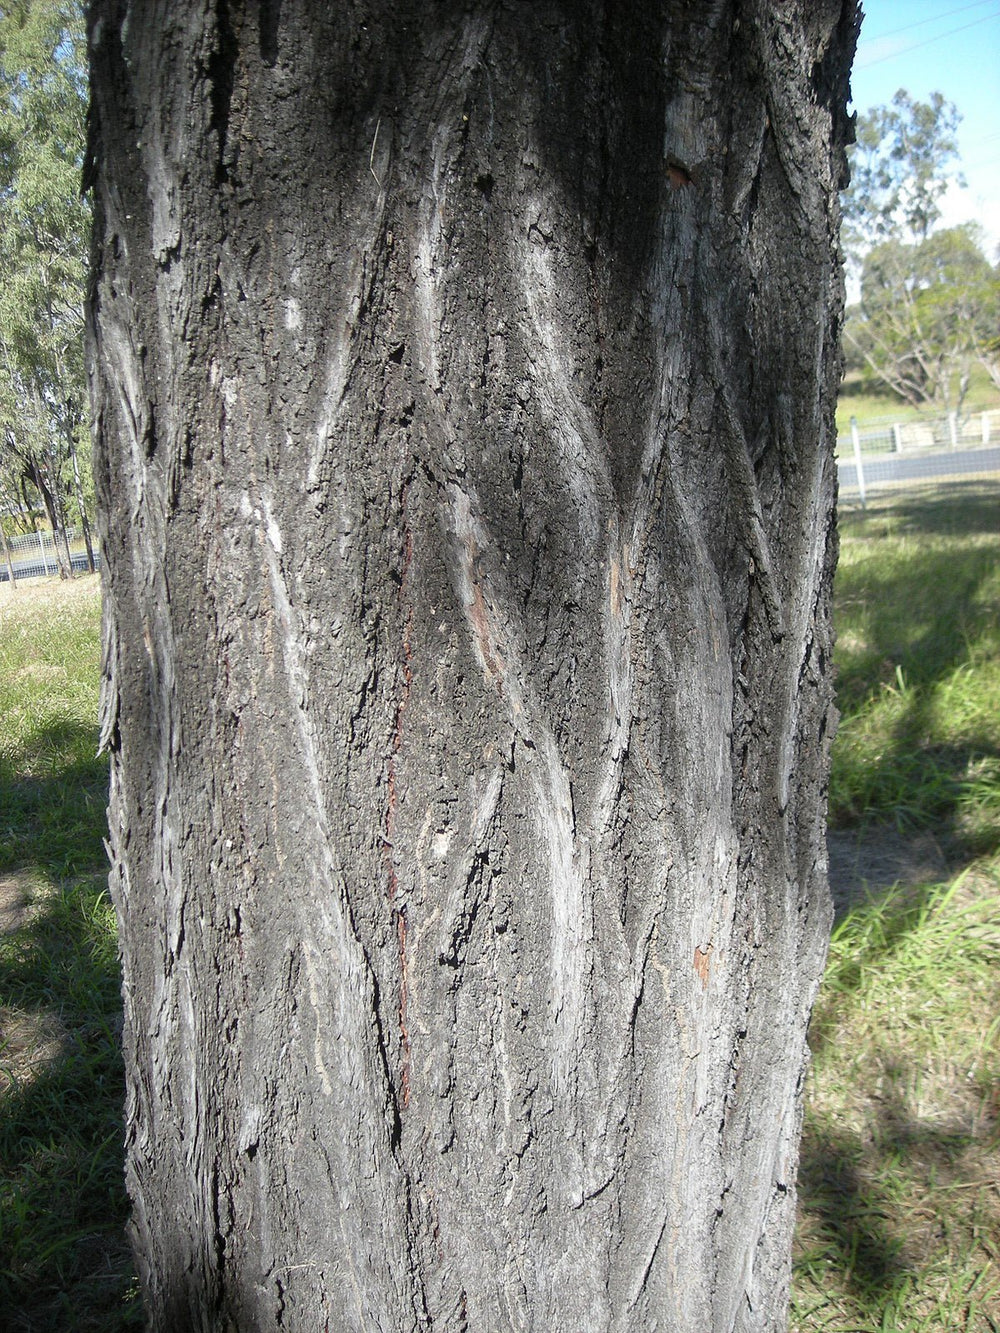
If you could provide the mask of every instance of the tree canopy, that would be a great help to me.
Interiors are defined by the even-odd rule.
[[[851,182],[844,199],[844,247],[860,278],[860,302],[849,312],[845,330],[845,349],[869,377],[881,382],[909,404],[945,412],[960,411],[967,398],[972,368],[978,359],[996,376],[996,332],[1000,307],[1000,276],[985,254],[980,229],[971,224],[939,230],[942,197],[953,180],[960,180],[956,131],[961,118],[956,107],[936,91],[925,104],[900,89],[889,106],[876,107],[859,117],[851,160]]]
[[[941,216],[939,202],[952,179],[961,179],[954,169],[959,157],[956,133],[961,118],[955,105],[935,91],[927,103],[915,100],[905,89],[899,89],[889,106],[876,106],[858,117],[855,143],[851,152],[851,182],[844,199],[845,240],[852,253],[862,252],[887,239],[924,240]]]
[[[82,343],[82,313],[91,213],[89,201],[80,194],[87,100],[83,6],[76,0],[20,0],[0,10],[0,244],[0,466],[9,496],[12,490],[25,497],[27,484],[38,489],[54,528],[64,525],[67,491],[77,470],[76,450],[86,422]]]
[[[914,407],[930,406],[945,412],[960,411],[968,393],[972,368],[978,359],[988,363],[1000,316],[1000,280],[983,253],[979,230],[973,223],[935,232],[912,245],[891,238],[872,248],[863,261],[860,305],[846,326],[847,347],[878,378]]]

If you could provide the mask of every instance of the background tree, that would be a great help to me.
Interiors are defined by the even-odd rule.
[[[994,385],[1000,390],[1000,337],[990,335],[980,346],[978,350],[978,359],[985,369]],[[1000,284],[1000,266],[994,270],[995,278]],[[994,321],[994,329],[1000,322],[1000,318]],[[994,298],[998,290],[994,288]]]
[[[858,19],[854,3],[542,3],[265,5],[99,1],[90,16],[96,221],[92,325],[97,458],[107,582],[104,741],[112,753],[111,835],[124,976],[129,1172],[140,1273],[154,1328],[294,1330],[760,1330],[780,1327],[786,1306],[806,1025],[827,947],[825,791],[832,718],[829,626],[841,276],[836,259],[848,70]]]
[[[885,384],[912,406],[960,412],[969,389],[971,371],[976,362],[988,363],[988,349],[1000,321],[1000,276],[984,255],[975,225],[966,225],[934,233],[915,245],[891,239],[873,248],[863,260],[860,304],[849,316],[845,331],[846,347],[862,362],[869,376]]]
[[[74,495],[92,567],[93,559],[84,490],[90,461],[79,446],[86,437],[85,396],[82,355],[83,301],[91,212],[80,192],[87,97],[82,5],[64,0],[19,0],[0,11],[0,403],[0,464],[36,489],[55,534],[63,574],[70,572],[66,530],[69,495]]]
[[[17,576],[10,539],[14,532],[21,505],[16,497],[16,488],[12,487],[13,471],[8,467],[4,446],[0,441],[0,555],[3,559],[8,582],[13,587],[16,583]]]
[[[961,410],[969,390],[971,369],[978,360],[989,369],[997,321],[997,272],[983,253],[980,233],[971,224],[938,232],[941,198],[956,176],[958,111],[937,92],[924,104],[900,89],[890,107],[875,107],[857,120],[857,141],[850,153],[851,181],[844,197],[844,245],[860,280],[861,302],[848,313],[845,343],[848,357],[869,378],[883,383],[908,404],[948,412]]]
[[[889,106],[874,107],[857,118],[854,144],[849,151],[851,178],[843,202],[845,246],[855,259],[883,242],[918,243],[926,239],[940,216],[939,201],[953,179],[962,180],[953,168],[959,159],[956,131],[961,119],[956,107],[935,91],[926,104],[915,99],[905,90],[898,90]]]

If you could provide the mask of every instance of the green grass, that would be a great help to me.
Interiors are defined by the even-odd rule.
[[[838,694],[843,717],[835,744],[831,785],[831,822],[838,827],[863,820],[890,822],[902,828],[935,827],[962,855],[985,854],[1000,849],[1000,486],[950,487],[947,493],[841,516],[841,557],[836,588]]]
[[[1000,860],[994,859],[946,885],[895,893],[849,912],[835,933],[826,977],[810,1030],[814,1061],[808,1094],[799,1183],[800,1202],[792,1330],[890,1329],[897,1333],[985,1332],[1000,1327],[1000,1140],[997,1121],[1000,1104]]]
[[[886,387],[865,379],[856,372],[846,377],[840,391],[837,407],[837,431],[841,436],[849,432],[851,417],[856,417],[860,426],[888,421],[903,423],[924,420],[941,413],[929,407],[922,410],[911,407]],[[976,365],[970,374],[970,387],[963,407],[964,411],[1000,410],[1000,391],[992,382],[984,367]]]
[[[21,866],[42,866],[48,874],[62,877],[104,866],[102,846],[107,764],[96,758],[97,660],[99,653],[98,593],[96,579],[77,579],[64,590],[50,584],[22,584],[16,592],[6,591],[0,607],[0,713],[4,724],[0,739],[0,780],[5,794],[0,824],[0,871]]]
[[[807,1091],[791,1326],[793,1333],[892,1330],[896,1333],[995,1333],[1000,1327],[1000,652],[1000,487],[967,486],[841,517],[842,551],[835,598],[841,727],[834,749],[831,794],[832,822],[876,848],[889,828],[915,836],[929,829],[953,870],[947,884],[912,884],[854,904],[838,924],[811,1029],[814,1063]]]
[[[107,778],[106,762],[95,757],[99,610],[96,579],[80,579],[67,586],[30,584],[0,594],[0,897],[6,929],[0,935],[0,1305],[5,1330],[105,1330],[116,1333],[140,1327],[131,1264],[123,1229],[127,1208],[122,1181],[123,1079],[119,1049],[120,1002],[114,915],[107,898],[103,837]]]

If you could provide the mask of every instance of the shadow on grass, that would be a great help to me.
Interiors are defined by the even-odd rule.
[[[987,854],[1000,847],[1000,822],[994,817],[966,819],[980,807],[992,814],[1000,813],[1000,751],[994,719],[1000,704],[1000,676],[993,665],[998,648],[997,617],[998,542],[976,540],[976,534],[1000,535],[1000,486],[988,494],[972,491],[898,503],[889,510],[841,518],[842,532],[854,558],[844,560],[835,583],[838,612],[838,698],[844,719],[834,751],[830,813],[835,828],[869,819],[895,822],[900,827],[938,827],[960,856]],[[857,558],[857,543],[870,543],[871,558]],[[996,706],[983,692],[985,688],[997,692]]]
[[[99,1330],[116,1333],[141,1327],[124,1227],[128,1211],[123,1182],[123,1074],[119,1043],[121,1007],[113,915],[107,896],[104,845],[107,764],[94,758],[91,730],[55,723],[32,739],[33,760],[50,755],[43,776],[24,777],[24,756],[7,757],[0,770],[0,873],[8,898],[29,898],[27,906],[16,903],[14,928],[0,935],[0,1302],[1,1326],[12,1331]],[[60,768],[59,754],[71,760]]]
[[[25,750],[0,757],[0,873],[31,865],[55,879],[102,870],[106,865],[103,842],[105,836],[108,775],[107,759],[95,755],[96,742],[93,730],[74,723],[51,722],[34,734]]]
[[[807,1130],[802,1141],[798,1182],[800,1208],[818,1224],[819,1232],[800,1263],[833,1267],[848,1281],[855,1299],[861,1301],[875,1328],[882,1327],[881,1312],[896,1298],[906,1282],[908,1270],[898,1238],[893,1235],[886,1206],[864,1175],[864,1153],[859,1136],[847,1133]]]
[[[916,685],[932,684],[963,661],[975,636],[993,629],[993,610],[979,599],[984,582],[996,573],[998,557],[996,545],[952,545],[945,539],[953,534],[968,538],[974,531],[999,535],[996,502],[990,527],[976,505],[969,505],[969,524],[955,533],[950,526],[958,517],[936,524],[937,506],[928,501],[925,506],[901,506],[887,515],[893,525],[901,512],[911,510],[915,535],[928,539],[935,533],[945,540],[884,547],[882,555],[880,538],[901,536],[899,532],[858,531],[865,525],[841,523],[842,537],[871,541],[874,559],[850,563],[843,557],[835,584],[838,619],[852,626],[859,623],[865,639],[864,648],[841,645],[838,655],[838,692],[845,712],[853,710],[881,684],[893,684],[896,666],[902,663],[907,680]]]
[[[992,1189],[997,1147],[995,1046],[983,1031],[982,1010],[994,1012],[1000,863],[985,863],[949,882],[902,886],[854,907],[835,929],[828,968],[809,1029],[814,1066],[801,1151],[799,1182],[800,1220],[796,1265],[802,1327],[896,1329],[980,1328],[969,1311],[995,1298],[998,1275],[995,1250],[982,1251],[980,1236],[996,1234],[997,1211]]]
[[[913,494],[874,499],[866,509],[843,507],[838,514],[842,536],[859,539],[911,535],[915,537],[950,536],[962,537],[977,534],[996,534],[1000,525],[1000,481],[950,482],[927,495]]]
[[[913,1293],[921,1286],[924,1265],[939,1242],[938,1229],[931,1224],[928,1236],[922,1236],[914,1226],[912,1203],[945,1180],[968,1179],[967,1156],[981,1146],[970,1133],[930,1125],[912,1116],[903,1100],[890,1098],[879,1110],[874,1132],[853,1131],[825,1124],[807,1125],[802,1141],[798,1185],[800,1212],[807,1229],[795,1266],[800,1275],[809,1275],[823,1289],[833,1273],[867,1329],[898,1328],[912,1312]]]

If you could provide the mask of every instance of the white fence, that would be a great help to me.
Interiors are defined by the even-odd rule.
[[[1000,409],[914,421],[874,423],[861,429],[853,419],[851,433],[838,439],[840,499],[844,502],[860,501],[863,507],[868,494],[875,490],[903,490],[922,485],[965,483],[1000,479]]]
[[[15,579],[59,576],[59,562],[53,533],[46,529],[8,539]],[[89,568],[82,531],[70,528],[67,533],[71,560],[74,571],[83,572]],[[9,570],[0,545],[0,582],[9,581]],[[100,555],[95,545],[94,555],[96,565],[100,569]]]

